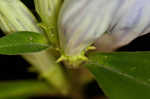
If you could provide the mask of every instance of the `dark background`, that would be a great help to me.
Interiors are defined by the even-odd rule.
[[[30,65],[20,56],[14,56],[0,55],[0,81],[14,80],[18,80],[33,79],[37,79],[37,74],[32,72],[28,72],[28,69]],[[132,42],[130,44],[119,49],[117,50],[120,51],[149,51],[150,49],[149,42],[150,44],[150,34],[148,34],[138,38]],[[87,87],[85,87],[85,93],[89,99],[91,99],[91,98],[99,95],[103,95],[103,93],[97,85],[97,84],[94,80],[93,82],[87,85]],[[32,11],[34,12],[33,0],[21,0],[31,9],[33,9]],[[63,98],[55,97],[34,97],[31,99],[61,99]],[[0,31],[0,36],[3,36],[2,31]]]

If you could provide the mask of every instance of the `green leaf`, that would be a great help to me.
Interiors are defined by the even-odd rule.
[[[51,87],[47,86],[48,85],[43,82],[34,80],[28,80],[26,81],[14,81],[4,82],[0,82],[0,99],[22,99],[19,97],[23,97],[21,98],[37,95],[47,94],[52,91],[49,90],[52,90]]]
[[[0,54],[12,55],[19,54],[27,53],[36,52],[43,50],[47,48],[48,48],[48,44],[46,38],[45,39],[44,34],[37,33],[31,32],[27,32],[23,31],[25,32],[19,32],[13,33],[9,35],[5,36],[1,38],[0,39]]]
[[[18,96],[16,97],[12,97],[6,98],[6,97],[3,99],[29,99],[29,96],[23,97],[25,96]]]
[[[89,61],[86,65],[89,70],[93,73],[100,86],[104,91],[109,98],[112,99],[149,99],[150,97],[150,52],[124,52],[104,53],[99,53],[95,52],[89,54]]]

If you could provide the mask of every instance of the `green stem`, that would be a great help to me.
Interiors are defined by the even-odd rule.
[[[35,53],[27,55],[23,55],[23,57],[31,63],[38,71],[42,77],[43,77],[51,84],[59,91],[63,94],[68,94],[70,87],[70,86],[67,79],[66,80],[66,76],[62,68],[58,63],[57,65],[55,58],[50,54],[46,51],[42,51],[42,52]]]

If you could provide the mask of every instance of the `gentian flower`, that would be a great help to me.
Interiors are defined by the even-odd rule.
[[[59,30],[60,44],[63,51],[67,56],[76,56],[81,54],[87,47],[93,43],[99,38],[100,39],[96,42],[96,46],[103,51],[107,50],[111,51],[121,46],[125,45],[129,43],[136,38],[149,32],[150,32],[150,8],[149,3],[150,5],[150,0],[66,0],[61,11],[59,21]]]

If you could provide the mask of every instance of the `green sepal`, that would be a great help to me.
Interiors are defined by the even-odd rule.
[[[96,48],[94,46],[90,46],[88,47],[79,54],[78,55],[70,56],[67,55],[63,53],[62,53],[61,57],[56,61],[59,62],[64,61],[66,65],[70,68],[77,68],[83,63],[87,61],[88,61],[88,59],[85,55],[86,52],[90,50],[94,50]]]

